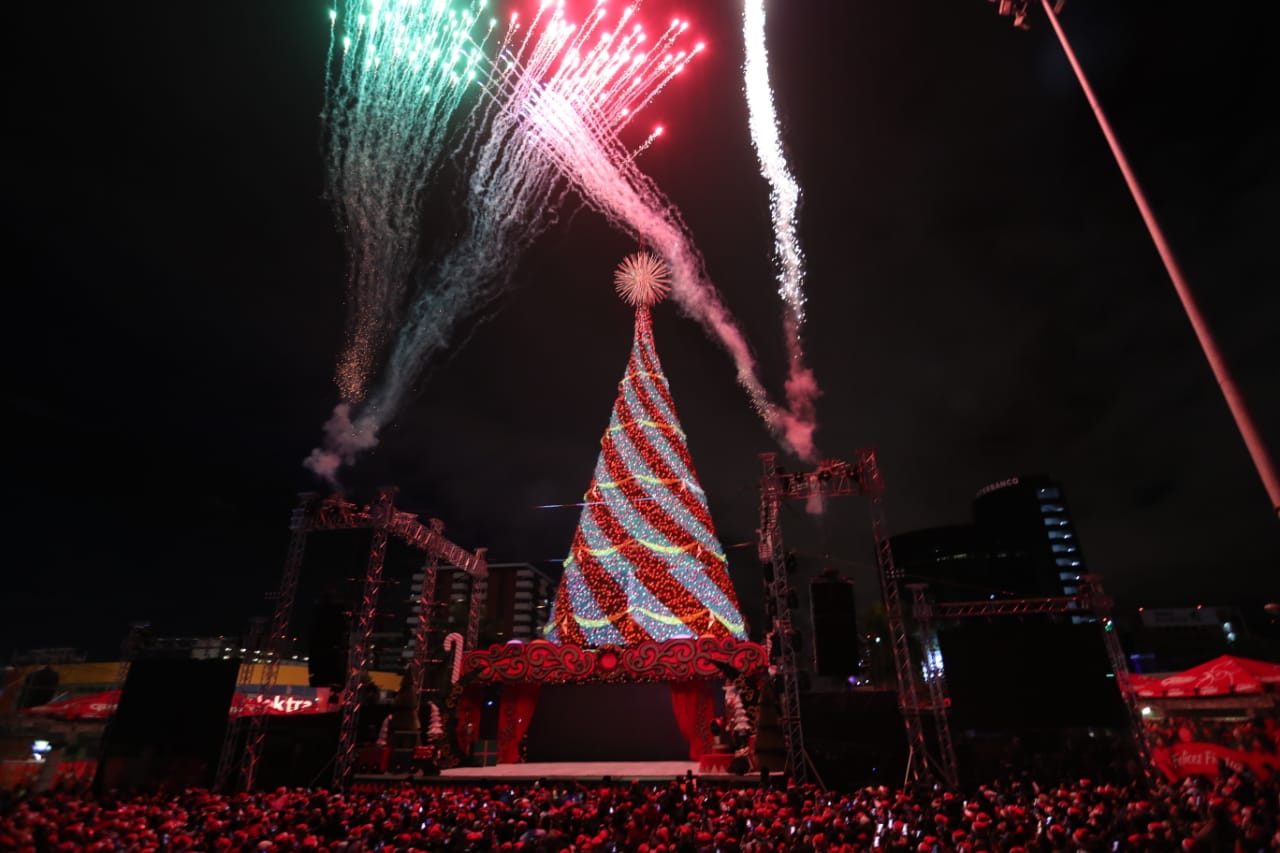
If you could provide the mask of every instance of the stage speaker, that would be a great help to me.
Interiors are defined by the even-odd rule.
[[[307,655],[309,683],[311,687],[335,687],[341,689],[346,683],[350,633],[350,609],[333,595],[327,595],[317,602],[314,609]]]
[[[96,785],[98,790],[147,788],[163,784],[174,787],[211,785],[216,771],[239,668],[239,660],[205,659],[143,659],[132,661],[115,716],[104,733],[103,753]]]
[[[830,569],[826,569],[810,583],[810,599],[813,627],[815,672],[820,675],[844,678],[857,673],[859,660],[854,588],[852,582],[842,577]]]

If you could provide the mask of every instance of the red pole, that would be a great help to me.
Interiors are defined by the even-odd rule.
[[[1273,512],[1280,519],[1280,478],[1247,408],[1230,374],[1209,328],[1200,312],[1185,278],[1106,117],[1062,28],[1050,0],[1042,0],[1042,4],[1119,167],[1193,328],[1270,499]]]

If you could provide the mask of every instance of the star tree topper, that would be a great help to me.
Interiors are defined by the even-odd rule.
[[[647,307],[660,302],[670,290],[670,272],[665,262],[657,256],[647,251],[640,251],[627,256],[615,271],[614,280],[617,292],[625,301],[636,307]]]

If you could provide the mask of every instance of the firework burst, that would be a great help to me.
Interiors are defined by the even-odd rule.
[[[637,307],[653,305],[661,301],[670,289],[670,271],[666,263],[656,255],[646,251],[641,251],[626,257],[614,273],[615,286],[619,295],[630,304]]]

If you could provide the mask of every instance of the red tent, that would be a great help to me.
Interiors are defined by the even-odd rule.
[[[1164,695],[1162,680],[1151,676],[1131,673],[1127,675],[1129,688],[1139,697],[1159,697]]]
[[[1265,685],[1280,685],[1280,665],[1271,663],[1242,658],[1235,658],[1234,660],[1261,683]]]
[[[1236,694],[1257,694],[1266,691],[1269,686],[1280,684],[1280,665],[1225,655],[1183,672],[1160,679],[1158,691],[1148,678],[1134,686],[1138,696],[1171,697],[1203,697]]]
[[[32,715],[46,716],[69,720],[82,720],[99,721],[106,720],[113,716],[119,701],[121,690],[112,690],[88,695],[72,697],[49,703],[24,709],[21,713]]]

